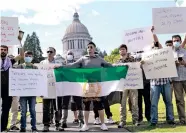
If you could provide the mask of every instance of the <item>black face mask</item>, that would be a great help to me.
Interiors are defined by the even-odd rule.
[[[2,58],[6,57],[7,54],[3,52],[2,51],[1,56]]]

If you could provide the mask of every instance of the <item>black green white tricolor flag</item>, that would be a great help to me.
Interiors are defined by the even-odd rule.
[[[54,70],[54,72],[56,80],[57,96],[65,96],[70,95],[74,96],[91,97],[97,97],[109,95],[112,92],[116,91],[120,91],[124,85],[124,80],[126,76],[128,70],[128,66],[115,66],[117,67],[99,68],[59,68]]]

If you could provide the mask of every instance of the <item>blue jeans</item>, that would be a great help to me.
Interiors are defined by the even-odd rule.
[[[36,113],[35,109],[36,101],[36,97],[20,97],[21,114],[21,127],[19,128],[24,129],[26,129],[26,121],[27,107],[27,103],[28,101],[30,115],[31,117],[31,122],[32,130],[35,130],[36,128]]]
[[[166,120],[169,121],[174,121],[173,107],[171,95],[171,90],[170,83],[166,83],[168,84],[160,85],[151,86],[151,123],[157,124],[158,120],[158,104],[160,96],[160,92],[162,94],[163,100],[165,104],[166,108]]]

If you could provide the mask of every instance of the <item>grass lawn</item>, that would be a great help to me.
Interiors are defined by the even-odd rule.
[[[7,128],[10,128],[11,124],[11,122],[12,114],[10,110],[9,116],[9,120]],[[36,103],[41,103],[42,102],[42,98],[38,97],[37,97],[36,101],[38,102]],[[21,117],[21,115],[19,111],[17,120],[19,121]],[[27,112],[27,117],[29,114],[29,112]]]
[[[159,116],[158,119],[159,122],[156,128],[151,128],[148,126],[149,124],[146,120],[145,116],[144,118],[144,122],[139,126],[138,127],[133,125],[132,122],[132,116],[130,112],[128,110],[128,105],[127,108],[127,127],[130,131],[135,132],[184,132],[186,131],[186,127],[185,125],[183,126],[177,125],[173,127],[172,127],[164,122],[166,122],[166,116],[165,112],[166,112],[164,103],[161,96],[159,101],[158,112]],[[111,111],[113,114],[113,118],[115,121],[119,121],[120,119],[120,104],[116,104],[111,106]],[[173,98],[173,105],[174,111],[175,121],[178,122],[178,117],[176,105],[175,100],[175,98]],[[186,102],[186,98],[185,96],[185,100]],[[144,109],[144,104],[143,107]]]

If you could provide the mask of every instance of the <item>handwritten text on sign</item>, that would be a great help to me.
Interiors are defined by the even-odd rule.
[[[56,97],[56,92],[55,81],[55,77],[53,71],[54,66],[56,66],[56,64],[34,64],[39,68],[37,69],[47,70],[47,78],[48,82],[47,80],[48,84],[48,96],[43,98],[47,99],[55,99]]]
[[[122,91],[124,89],[143,89],[143,80],[142,69],[140,68],[140,64],[139,62],[135,62],[133,63],[125,63],[117,64],[114,66],[119,66],[128,65],[129,67],[127,74],[125,79],[123,79],[124,85],[124,87],[118,89]]]
[[[19,41],[18,43],[18,36],[19,32],[18,25],[18,18],[16,17],[1,17],[1,45],[18,45]]]
[[[129,52],[133,52],[140,51],[152,44],[153,40],[152,36],[151,27],[144,27],[146,28],[141,28],[130,30],[125,31],[124,38],[124,43],[127,44]]]
[[[9,74],[9,95],[12,96],[46,96],[48,95],[47,86],[47,71],[43,70],[33,69],[10,69]]]
[[[170,7],[168,8],[154,8],[152,11],[153,20],[153,24],[155,28],[155,30],[154,32],[158,34],[176,33],[185,33],[186,31],[186,7]]]
[[[175,65],[175,61],[173,53],[172,48],[166,48],[164,49],[154,50],[147,52],[143,53],[142,56],[142,57],[144,61],[145,62],[143,66],[146,78],[149,79],[164,78],[175,77],[179,76],[177,74],[176,66]]]

